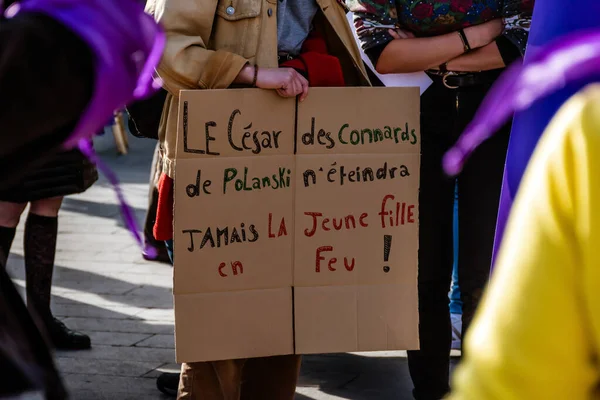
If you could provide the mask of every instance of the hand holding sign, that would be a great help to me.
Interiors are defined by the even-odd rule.
[[[305,78],[292,68],[261,68],[256,71],[257,67],[247,64],[240,72],[235,82],[249,85],[253,83],[256,75],[256,87],[264,89],[269,89],[276,90],[279,95],[283,97],[295,97],[300,95],[300,101],[302,101],[307,97],[309,84]]]

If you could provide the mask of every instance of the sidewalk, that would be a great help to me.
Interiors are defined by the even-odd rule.
[[[162,371],[178,371],[178,366],[174,362],[173,315],[171,290],[173,269],[168,265],[148,262],[142,259],[139,249],[123,225],[115,195],[105,179],[101,180],[85,193],[66,199],[59,220],[59,233],[53,291],[53,312],[71,328],[84,331],[91,336],[93,349],[89,351],[56,353],[57,363],[71,392],[72,400],[108,399],[113,400],[167,399],[156,390],[155,379]],[[412,387],[403,351],[382,353],[325,355],[305,357],[297,399],[410,400]],[[139,223],[143,222],[147,201],[149,171],[155,141],[130,139],[131,150],[128,156],[116,156],[113,151],[104,152],[101,157],[116,171],[122,182],[124,191],[137,216]],[[9,272],[19,287],[24,288],[22,232],[23,217],[8,264]]]

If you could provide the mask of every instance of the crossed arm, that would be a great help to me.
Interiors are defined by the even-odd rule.
[[[465,54],[463,43],[458,33],[454,32],[438,36],[417,38],[409,32],[400,30],[390,30],[389,33],[394,39],[386,45],[378,59],[376,66],[377,71],[382,74],[393,73],[405,73],[422,71],[430,69],[436,69],[442,64],[448,62],[447,69],[453,71],[474,71],[489,70],[504,67],[504,63],[495,40],[502,32],[503,25],[501,19],[496,19],[483,24],[466,28],[464,32],[473,51]]]

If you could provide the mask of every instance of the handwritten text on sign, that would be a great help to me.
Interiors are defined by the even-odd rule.
[[[285,100],[268,91],[212,91],[210,108],[191,96],[184,104],[177,160],[175,221],[177,269],[175,286],[182,292],[197,293],[296,286],[319,286],[352,284],[395,283],[406,278],[404,265],[416,263],[417,245],[419,153],[418,112],[405,107],[392,114],[387,110],[338,107],[340,92],[333,89],[313,89],[306,102],[298,104],[293,100]]]

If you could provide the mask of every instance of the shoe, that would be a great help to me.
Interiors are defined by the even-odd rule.
[[[158,390],[165,394],[173,397],[177,396],[180,378],[180,373],[162,373],[157,379],[156,383]]]
[[[47,327],[47,330],[51,341],[56,349],[61,350],[83,350],[91,348],[91,342],[90,337],[82,333],[70,329],[63,323],[56,318],[52,317]]]
[[[452,342],[451,349],[456,350],[462,350],[462,342],[461,338],[462,328],[462,314],[450,314],[451,318],[452,326]]]
[[[142,251],[142,256],[145,260],[150,261],[154,261],[169,264],[171,264],[171,260],[166,249],[164,245],[157,248],[157,255],[153,257],[149,255],[146,251]]]

